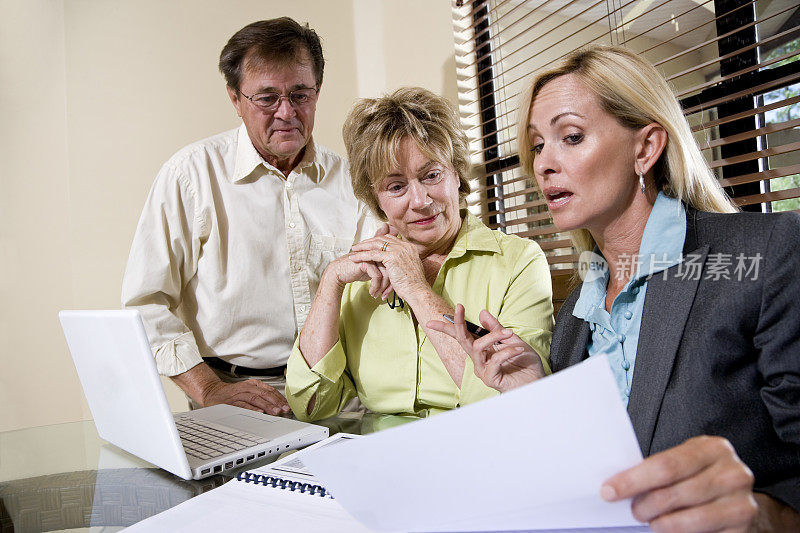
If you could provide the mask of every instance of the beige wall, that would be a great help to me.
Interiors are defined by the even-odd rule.
[[[56,318],[59,308],[119,308],[120,284],[131,240],[144,199],[160,165],[182,145],[238,125],[215,64],[220,50],[231,33],[253,20],[285,15],[310,23],[324,39],[327,66],[317,114],[315,138],[341,153],[340,125],[353,100],[405,85],[421,85],[457,100],[449,0],[109,0],[0,0],[0,184],[0,431],[91,418]],[[171,383],[166,384],[172,408],[186,408],[182,396]]]

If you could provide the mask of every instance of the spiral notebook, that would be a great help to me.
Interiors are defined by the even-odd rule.
[[[222,486],[184,502],[173,508],[131,526],[125,531],[142,532],[146,531],[209,532],[227,531],[233,526],[238,531],[278,531],[334,533],[365,533],[373,531],[360,524],[341,507],[301,461],[304,453],[325,446],[331,446],[360,437],[352,434],[339,433],[310,447],[265,466],[238,474],[236,478]]]
[[[362,436],[346,433],[338,433],[322,441],[316,443],[298,452],[293,453],[263,467],[239,473],[235,480],[264,487],[283,490],[303,495],[332,499],[334,498],[303,462],[303,457],[308,453],[323,447],[331,447]]]

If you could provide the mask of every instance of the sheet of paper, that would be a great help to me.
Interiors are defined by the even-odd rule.
[[[303,460],[348,512],[370,528],[380,531],[512,531],[567,528],[638,526],[630,511],[630,501],[608,504],[598,496],[603,480],[643,460],[637,440],[605,357],[594,357],[576,366],[509,393],[423,420],[328,448],[323,448],[304,454]]]
[[[361,438],[363,436],[347,433],[338,433],[301,450],[297,451],[261,467],[249,470],[248,472],[264,475],[279,476],[287,479],[300,480],[310,483],[318,483],[310,469],[304,464],[302,460],[305,454],[321,448],[333,446],[355,439]]]

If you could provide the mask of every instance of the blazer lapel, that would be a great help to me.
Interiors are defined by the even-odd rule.
[[[694,225],[694,213],[692,209],[687,214],[687,233],[684,249],[684,262],[653,276],[648,282],[645,298],[628,412],[644,457],[649,455],[654,432],[662,402],[685,327],[703,271],[703,267],[709,250],[707,245],[694,249],[697,245],[696,229]]]
[[[588,323],[572,315],[572,311],[577,300],[577,295],[573,294],[564,304],[559,312],[551,346],[551,368],[554,373],[579,363],[588,357],[587,348],[590,338],[590,331]],[[580,291],[580,287],[575,290]]]

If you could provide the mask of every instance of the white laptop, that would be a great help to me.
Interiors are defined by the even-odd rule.
[[[272,416],[228,405],[218,405],[174,415],[170,410],[139,313],[135,310],[102,310],[98,311],[60,311],[59,318],[99,435],[111,443],[151,463],[185,479],[199,479],[320,441],[328,436],[327,428],[285,418]]]

